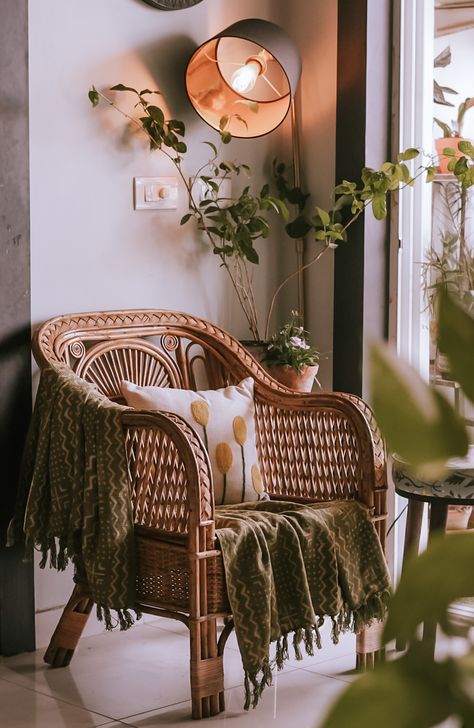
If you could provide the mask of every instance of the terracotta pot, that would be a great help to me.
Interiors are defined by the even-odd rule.
[[[300,375],[293,368],[286,366],[278,366],[272,367],[268,370],[272,377],[282,384],[290,388],[300,392],[311,392],[314,380],[317,374],[319,368],[319,364],[312,366],[303,367]]]
[[[446,148],[452,149],[455,153],[455,159],[461,158],[462,154],[458,148],[458,143],[465,140],[460,137],[453,137],[447,138],[443,137],[435,140],[436,151],[438,156],[438,168],[440,173],[445,174],[451,174],[448,168],[448,163],[454,158],[443,155],[443,150]]]

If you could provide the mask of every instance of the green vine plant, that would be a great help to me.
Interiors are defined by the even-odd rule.
[[[388,198],[390,194],[413,184],[418,177],[426,173],[426,181],[433,181],[437,169],[430,163],[421,164],[413,176],[407,163],[421,156],[418,149],[410,148],[399,154],[395,162],[385,162],[378,170],[363,168],[359,182],[344,180],[333,190],[334,206],[327,210],[317,206],[312,214],[307,214],[305,210],[309,195],[288,182],[286,165],[275,162],[273,172],[275,193],[271,194],[270,185],[266,184],[257,194],[247,184],[235,198],[229,199],[221,194],[222,181],[243,175],[251,176],[249,165],[221,159],[223,149],[233,139],[228,129],[230,117],[221,118],[219,146],[210,141],[203,142],[212,150],[210,160],[193,174],[190,182],[183,170],[183,162],[187,151],[184,122],[174,119],[167,119],[162,109],[150,100],[161,92],[148,89],[139,90],[118,83],[110,91],[132,94],[140,114],[138,118],[124,111],[110,98],[93,86],[89,92],[89,98],[94,108],[102,101],[110,105],[146,134],[152,151],[158,150],[173,163],[189,197],[189,210],[181,220],[181,225],[193,219],[228,275],[239,304],[244,314],[253,339],[268,341],[271,321],[278,295],[291,279],[314,264],[348,238],[347,231],[370,205],[376,219],[383,220],[387,215]],[[295,239],[311,235],[319,245],[316,253],[299,268],[288,275],[277,287],[271,299],[263,331],[260,326],[254,290],[253,273],[259,259],[256,243],[269,237],[271,226],[269,215],[273,213],[283,219],[288,236]],[[454,173],[461,181],[471,179],[473,172],[470,160],[474,159],[474,148],[466,148],[469,159],[452,160],[455,166]],[[195,180],[199,180],[209,189],[205,199],[198,201],[193,188]],[[290,221],[288,208],[296,205],[296,216]],[[236,119],[246,123],[239,115],[233,115]],[[259,109],[251,107],[256,114]]]

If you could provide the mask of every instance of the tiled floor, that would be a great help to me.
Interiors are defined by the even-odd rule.
[[[0,660],[0,727],[5,728],[73,728],[134,726],[138,728],[151,728],[164,725],[180,727],[192,725],[190,714],[188,664],[188,634],[185,626],[170,620],[157,619],[134,627],[126,633],[107,633],[83,638],[69,667],[56,670],[49,669],[42,661],[43,650]],[[277,675],[273,686],[265,690],[258,708],[247,712],[243,710],[243,673],[234,635],[229,639],[225,655],[226,712],[200,723],[237,728],[275,727],[316,728],[332,702],[348,684],[354,664],[355,639],[352,635],[345,635],[338,645],[332,645],[328,631],[324,629],[324,648],[315,655],[299,662],[294,659]]]

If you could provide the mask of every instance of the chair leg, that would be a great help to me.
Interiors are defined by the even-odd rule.
[[[190,620],[190,671],[192,710],[192,718],[197,719],[206,718],[217,714],[225,710],[224,690],[223,656],[218,654],[217,631],[216,618],[209,618],[204,621],[196,620]]]
[[[48,647],[43,658],[45,662],[55,668],[62,667],[69,665],[94,603],[89,597],[83,586],[76,584],[69,600],[65,607],[61,617],[53,634]]]
[[[356,637],[356,669],[362,671],[372,670],[377,663],[384,661],[385,657],[385,648],[381,646],[381,639],[384,623],[379,621],[374,621],[371,625],[363,629]]]

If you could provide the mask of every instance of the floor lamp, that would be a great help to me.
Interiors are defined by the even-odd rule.
[[[277,25],[263,19],[251,18],[238,21],[198,47],[189,61],[186,71],[186,90],[192,105],[204,121],[218,131],[222,117],[228,118],[226,129],[235,137],[250,138],[262,136],[276,129],[291,111],[294,178],[295,185],[300,186],[300,165],[298,127],[294,99],[301,73],[301,58],[297,47],[285,31]],[[304,315],[303,271],[298,276],[298,305],[300,314]],[[304,250],[304,240],[297,240],[296,245],[298,270],[303,264]]]

